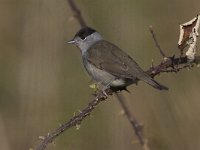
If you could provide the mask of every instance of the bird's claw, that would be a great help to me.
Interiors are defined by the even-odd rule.
[[[107,98],[108,96],[107,92],[106,94],[106,89],[104,90],[102,90],[103,93]]]

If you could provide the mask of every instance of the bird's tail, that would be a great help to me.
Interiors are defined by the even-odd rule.
[[[141,79],[153,87],[159,90],[168,90],[168,87],[167,87],[163,85],[162,85],[149,76],[148,75],[145,77]]]

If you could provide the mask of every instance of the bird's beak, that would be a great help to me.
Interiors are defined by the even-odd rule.
[[[74,44],[75,42],[75,40],[73,39],[67,42],[69,44]]]

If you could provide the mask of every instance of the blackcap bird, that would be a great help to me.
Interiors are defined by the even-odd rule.
[[[93,29],[89,27],[84,27],[77,32],[72,40],[68,42],[68,43],[77,45],[76,46],[80,49],[82,56],[84,66],[87,71],[94,81],[101,83],[104,87],[108,87],[115,90],[123,90],[131,84],[136,83],[139,79],[147,83],[153,87],[160,90],[168,90],[168,88],[162,85],[157,82],[142,70],[136,62],[127,54],[115,45],[103,39],[100,33]]]

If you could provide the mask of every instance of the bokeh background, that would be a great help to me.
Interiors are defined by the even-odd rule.
[[[66,0],[0,0],[0,113],[0,150],[26,150],[33,148],[40,143],[38,136],[45,135],[64,122],[68,120],[88,103],[91,98],[92,91],[89,87],[91,80],[84,69],[82,63],[79,50],[76,47],[66,44],[66,41],[72,38],[76,31],[80,28],[76,20],[72,18],[72,13]],[[101,32],[106,39],[115,43],[121,48],[128,53],[145,69],[149,68],[153,58],[156,65],[162,59],[157,49],[154,44],[148,29],[149,25],[153,26],[160,44],[167,54],[171,56],[174,54],[178,55],[177,43],[179,35],[179,24],[188,21],[200,13],[200,0],[170,0],[166,1],[156,0],[101,0],[97,1],[87,0],[77,0],[76,2],[88,24]],[[151,149],[158,150],[189,150],[200,149],[200,94],[199,90],[200,80],[200,70],[196,67],[191,70],[186,69],[176,74],[163,74],[156,78],[159,82],[168,86],[170,90],[166,92],[160,92],[141,82],[138,86],[129,86],[130,93],[125,93],[127,104],[140,122],[144,124],[145,135],[148,139]],[[117,100],[112,96],[106,103],[102,103],[93,111],[92,116],[84,120],[79,131],[75,127],[68,130],[62,135],[57,138],[54,145],[49,145],[47,150],[65,150],[69,149],[78,150],[127,150],[131,149],[142,150],[133,131],[125,116],[121,115],[121,108]]]

